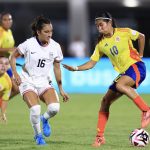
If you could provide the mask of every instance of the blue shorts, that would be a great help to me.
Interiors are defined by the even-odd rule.
[[[110,86],[109,89],[114,90],[112,91],[117,91],[116,86],[116,84],[118,80],[120,77],[125,75],[131,77],[135,82],[135,86],[134,84],[133,88],[137,88],[144,80],[146,76],[146,68],[144,63],[140,61],[141,62],[137,62],[129,67],[125,72],[126,73],[120,74],[118,75]]]
[[[13,75],[12,70],[10,67],[7,71],[7,75],[8,74],[11,79]]]

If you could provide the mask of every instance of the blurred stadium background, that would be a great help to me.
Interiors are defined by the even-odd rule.
[[[118,27],[129,27],[133,29],[137,30],[145,34],[146,38],[144,57],[146,57],[144,60],[147,66],[147,77],[142,86],[138,89],[140,93],[149,93],[150,79],[150,28],[150,1],[148,0],[0,0],[0,12],[4,11],[8,11],[12,14],[14,22],[12,30],[13,30],[14,37],[16,42],[16,46],[27,38],[31,36],[30,24],[35,17],[42,14],[49,17],[54,27],[53,39],[54,39],[60,43],[64,54],[65,58],[63,63],[67,63],[71,65],[78,65],[85,62],[88,58],[79,59],[73,58],[67,58],[71,56],[68,54],[69,49],[69,45],[77,36],[81,38],[81,40],[85,42],[87,48],[86,57],[90,56],[93,52],[97,38],[98,33],[95,24],[94,20],[96,13],[104,10],[110,12],[115,19]],[[64,87],[69,93],[104,93],[116,75],[116,73],[113,69],[109,61],[105,57],[95,68],[89,71],[77,73],[71,73],[63,69]],[[19,63],[23,61],[19,59],[18,61]],[[137,47],[137,43],[135,42],[135,46]],[[85,78],[85,73],[88,78]],[[81,79],[79,84],[78,79]],[[19,71],[21,69],[18,67]]]

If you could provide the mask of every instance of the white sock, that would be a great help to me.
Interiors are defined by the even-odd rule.
[[[34,134],[36,135],[40,133],[41,133],[40,123],[40,119],[41,107],[40,105],[35,105],[31,107],[30,110],[30,121],[32,126],[34,130]]]
[[[47,120],[52,117],[56,115],[59,111],[60,107],[60,103],[52,103],[47,106],[47,110],[43,115],[46,120]]]

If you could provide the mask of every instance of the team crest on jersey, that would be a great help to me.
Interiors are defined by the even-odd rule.
[[[115,40],[117,41],[115,42],[119,42],[120,41],[120,37],[118,35]]]
[[[136,31],[135,30],[131,30],[131,33],[134,35],[136,35]]]

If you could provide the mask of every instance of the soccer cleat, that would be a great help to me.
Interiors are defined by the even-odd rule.
[[[103,144],[105,144],[105,140],[104,136],[99,136],[97,135],[93,144],[91,145],[94,147],[99,147]]]
[[[49,123],[48,120],[45,119],[43,115],[41,115],[41,119],[43,132],[44,136],[49,137],[51,133],[51,128]]]
[[[141,127],[142,128],[146,128],[150,123],[150,108],[147,112],[143,112],[142,114]]]
[[[37,145],[46,145],[46,143],[41,133],[37,135],[34,137],[34,138],[36,142]]]

